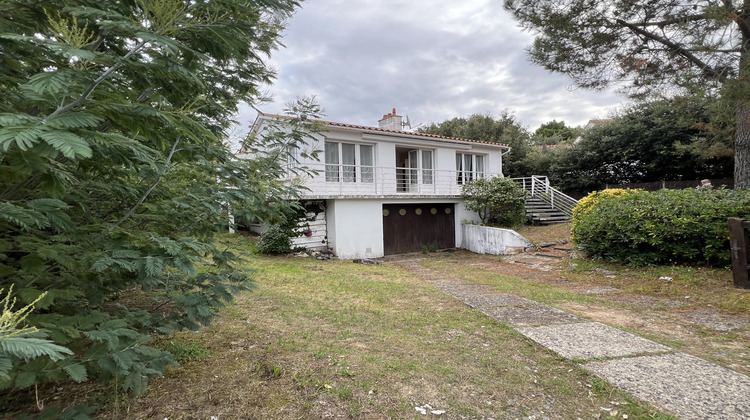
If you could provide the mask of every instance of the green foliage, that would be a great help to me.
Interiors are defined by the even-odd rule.
[[[201,361],[210,355],[210,351],[206,347],[199,343],[179,341],[170,341],[158,346],[162,350],[169,352],[177,363],[181,365],[194,361]]]
[[[39,301],[46,296],[46,292],[38,296],[34,301],[19,309],[13,310],[16,305],[16,298],[11,299],[13,285],[11,285],[6,295],[0,302],[2,309],[0,316],[0,389],[7,388],[11,383],[10,373],[14,365],[40,357],[45,356],[54,361],[62,361],[66,355],[74,354],[70,349],[56,344],[47,339],[38,337],[44,337],[44,333],[39,331],[36,327],[21,326]],[[85,369],[79,365],[68,364],[64,368],[69,377],[78,382],[86,381],[87,377]],[[0,295],[5,291],[1,288]]]
[[[678,98],[640,103],[623,109],[611,122],[602,123],[584,131],[578,143],[536,150],[528,154],[522,164],[530,168],[529,172],[548,175],[552,183],[565,191],[588,191],[601,188],[606,184],[615,184],[652,181],[732,177],[733,161],[730,147],[731,137],[724,131],[717,131],[722,124],[711,120],[710,104],[706,101],[693,98]]]
[[[694,95],[718,98],[720,112],[714,115],[716,119],[729,121],[734,129],[735,187],[750,188],[750,88],[747,61],[750,45],[745,41],[750,10],[745,2],[709,0],[700,2],[679,0],[671,1],[631,0],[601,1],[579,0],[505,0],[505,8],[518,19],[523,27],[536,35],[529,49],[531,60],[551,71],[566,74],[581,88],[602,89],[614,83],[635,98],[642,99],[664,95]],[[717,158],[726,151],[726,146],[712,151]],[[633,168],[613,168],[628,171]]]
[[[484,141],[507,144],[513,148],[505,160],[503,170],[506,176],[527,176],[515,164],[524,158],[529,149],[528,141],[529,135],[527,131],[511,112],[504,110],[496,120],[491,115],[474,114],[467,118],[454,118],[438,124],[433,123],[426,127],[420,128],[419,132],[439,135],[450,137]]]
[[[274,179],[287,161],[286,153],[252,140],[259,152],[251,159],[239,159],[224,145],[240,102],[257,103],[260,87],[274,76],[262,59],[278,46],[283,22],[299,4],[294,1],[241,2],[221,0],[183,2],[174,0],[124,1],[64,0],[39,2],[11,0],[0,3],[0,98],[0,247],[0,289],[14,284],[19,307],[37,302],[26,321],[42,332],[56,347],[37,342],[10,341],[2,347],[8,355],[0,362],[9,379],[4,383],[20,388],[72,378],[120,381],[124,389],[142,393],[150,376],[159,375],[174,361],[170,353],[149,346],[150,335],[209,324],[220,308],[251,285],[249,272],[237,267],[238,258],[229,250],[215,246],[212,235],[228,227],[227,212],[269,223],[283,220],[289,208],[285,198],[297,196],[295,190]],[[286,144],[303,143],[309,135],[290,125]],[[318,109],[303,102],[299,105],[313,118]],[[74,353],[58,359],[54,351],[65,347]]]
[[[575,140],[581,132],[581,128],[575,128],[566,126],[564,121],[559,121],[553,120],[541,125],[533,134],[530,140],[530,144],[538,146],[541,145],[553,145],[563,143],[569,143]]]
[[[420,247],[422,253],[425,254],[437,252],[438,248],[437,242],[431,242],[433,243],[425,244],[421,244]]]
[[[576,219],[573,228],[573,238],[578,247],[592,256],[640,265],[647,264],[705,263],[721,266],[731,263],[727,217],[750,217],[750,190],[702,189],[664,190],[653,192],[637,190],[619,190],[627,192],[620,194],[606,194],[589,203],[583,211],[576,211]]]
[[[294,231],[284,226],[274,225],[261,235],[258,242],[258,251],[262,254],[287,254],[292,251],[291,244],[292,246],[291,239],[293,236],[297,236]]]
[[[526,218],[525,213],[525,204],[526,192],[515,182],[508,178],[495,177],[491,178],[478,178],[462,186],[462,193],[466,198],[465,202],[466,208],[477,213],[484,224],[495,223],[502,227],[510,227],[523,224]]]

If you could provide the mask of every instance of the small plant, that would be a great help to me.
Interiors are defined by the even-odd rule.
[[[437,251],[438,247],[437,242],[431,242],[433,243],[426,244],[422,244],[420,245],[421,251],[423,254],[433,253]]]
[[[483,224],[495,223],[502,227],[510,227],[523,224],[526,219],[525,206],[526,192],[515,182],[508,178],[494,177],[492,178],[479,178],[465,184],[462,188],[462,192],[466,199],[465,204],[467,209],[477,212]]]
[[[204,345],[197,343],[192,343],[180,341],[171,341],[159,346],[160,349],[171,353],[175,361],[181,365],[194,361],[202,361],[211,353]]]
[[[297,236],[289,229],[279,226],[272,226],[260,236],[258,243],[258,252],[265,254],[289,254],[292,250],[291,236]]]

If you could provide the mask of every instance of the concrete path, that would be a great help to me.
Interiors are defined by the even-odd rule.
[[[392,261],[419,275],[439,289],[499,321],[507,323],[532,340],[564,357],[577,361],[585,368],[632,395],[682,419],[703,419],[742,420],[750,419],[750,377],[624,331],[596,322],[591,322],[561,310],[520,297],[500,292],[490,285],[473,284],[459,279],[446,278],[443,273],[423,267],[416,258]]]

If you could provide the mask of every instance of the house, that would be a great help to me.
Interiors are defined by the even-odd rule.
[[[299,163],[317,171],[291,180],[307,187],[300,195],[307,207],[317,209],[305,223],[306,234],[294,243],[310,248],[329,248],[341,259],[381,257],[385,255],[419,251],[424,248],[450,248],[461,245],[461,221],[479,222],[477,214],[466,209],[461,192],[462,185],[475,178],[502,176],[503,156],[511,150],[508,145],[403,131],[403,118],[394,110],[380,118],[378,128],[333,122],[322,122],[323,130],[313,135],[315,141],[305,147],[322,151],[320,161],[302,159]],[[260,113],[251,129],[258,135],[279,116]]]

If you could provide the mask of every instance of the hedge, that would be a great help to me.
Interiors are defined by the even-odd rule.
[[[574,211],[572,227],[572,237],[577,246],[590,256],[604,258],[638,265],[680,263],[705,263],[717,266],[724,266],[731,263],[727,218],[732,217],[750,218],[750,190],[709,189],[662,190],[654,192],[638,190],[619,190],[615,193],[597,193],[582,200]]]

